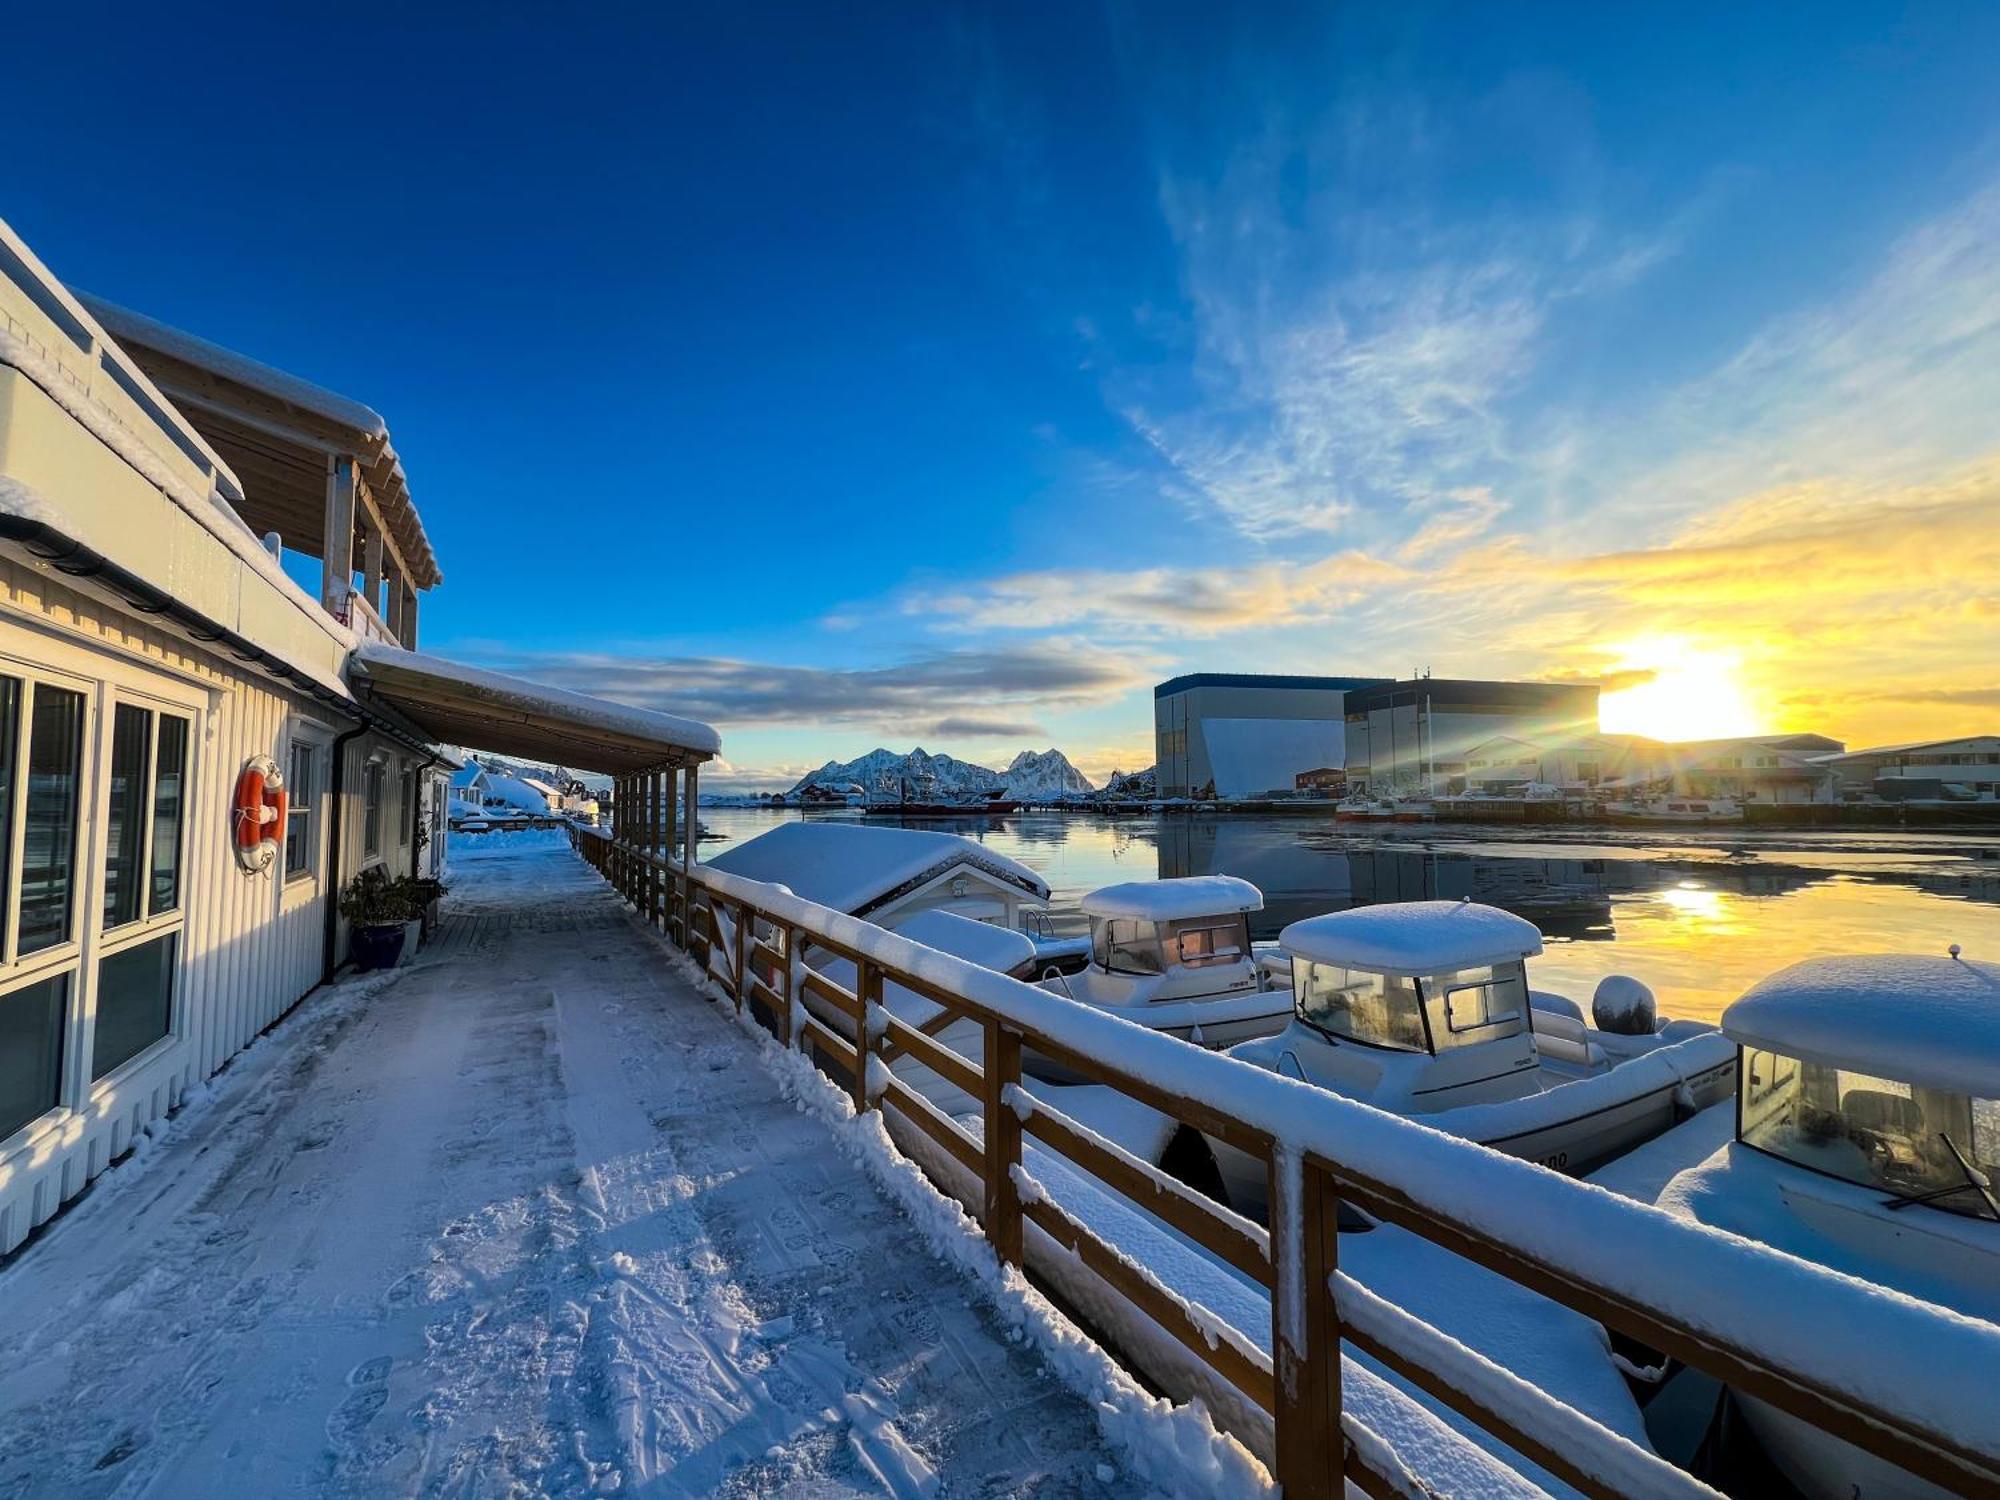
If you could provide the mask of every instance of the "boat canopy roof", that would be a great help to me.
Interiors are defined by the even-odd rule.
[[[880,827],[856,822],[786,822],[705,862],[723,872],[787,887],[798,897],[853,915],[861,915],[956,868],[970,868],[1045,902],[1050,888],[1033,870],[960,835],[926,830]]]
[[[1081,908],[1089,917],[1161,922],[1260,911],[1264,904],[1262,892],[1247,880],[1225,875],[1210,875],[1121,883],[1090,892],[1081,900]]]
[[[1524,959],[1542,952],[1542,935],[1533,923],[1497,908],[1468,901],[1431,901],[1372,905],[1305,919],[1287,926],[1280,935],[1281,946],[1295,956],[1372,973],[1417,976]]]
[[[1762,980],[1723,1012],[1723,1032],[1741,1045],[1910,1084],[1986,1098],[2000,1098],[2000,964],[1940,956],[1870,955],[1810,959]]]

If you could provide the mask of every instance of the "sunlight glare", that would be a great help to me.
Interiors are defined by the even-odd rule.
[[[1693,646],[1675,638],[1656,638],[1615,648],[1619,653],[1618,671],[1650,671],[1650,679],[1601,695],[1599,728],[1606,733],[1631,733],[1669,741],[1716,738],[1757,733],[1759,718],[1738,675],[1739,659],[1731,653]]]

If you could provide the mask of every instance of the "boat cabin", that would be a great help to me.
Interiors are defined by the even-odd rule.
[[[2000,1181],[2000,965],[1949,957],[1879,955],[1806,960],[1760,982],[1726,1011],[1721,1026],[1739,1050],[1737,1138],[1742,1145],[1804,1168],[1887,1195],[1893,1207],[1914,1204],[2000,1221],[1995,1183]]]
[[[1540,1089],[1525,960],[1542,952],[1541,932],[1531,923],[1502,910],[1470,902],[1429,901],[1361,907],[1302,920],[1283,929],[1279,943],[1292,960],[1293,1021],[1282,1035],[1256,1047],[1277,1050],[1267,1065],[1330,1089],[1408,1113],[1514,1097]]]
[[[1217,988],[1215,970],[1253,966],[1248,916],[1264,907],[1262,893],[1250,882],[1231,876],[1215,875],[1118,884],[1089,893],[1079,904],[1090,922],[1091,970],[1139,981],[1188,976],[1202,976],[1205,988]]]

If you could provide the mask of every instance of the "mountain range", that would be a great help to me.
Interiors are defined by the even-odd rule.
[[[811,786],[831,792],[855,786],[872,800],[954,801],[1000,791],[1012,798],[1029,799],[1089,793],[1095,787],[1058,749],[1019,752],[1003,772],[941,754],[933,755],[919,747],[903,756],[881,747],[848,762],[831,761],[802,779],[785,795],[796,798]]]

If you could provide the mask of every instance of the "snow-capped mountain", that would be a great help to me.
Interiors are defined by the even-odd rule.
[[[1039,752],[1022,750],[999,776],[1009,795],[1024,799],[1089,793],[1095,789],[1092,783],[1072,765],[1061,751],[1052,748]]]
[[[956,801],[1004,790],[1009,797],[1029,798],[1089,792],[1092,784],[1056,749],[1020,752],[1003,774],[944,754],[931,755],[920,747],[903,756],[881,747],[849,762],[831,761],[802,779],[785,795],[795,799],[812,787],[834,792],[857,786],[869,800]]]
[[[837,788],[856,785],[871,800],[949,801],[993,791],[1002,784],[994,771],[941,754],[933,756],[919,747],[902,756],[881,747],[849,762],[831,761],[796,784],[787,795],[798,796],[808,787]]]

